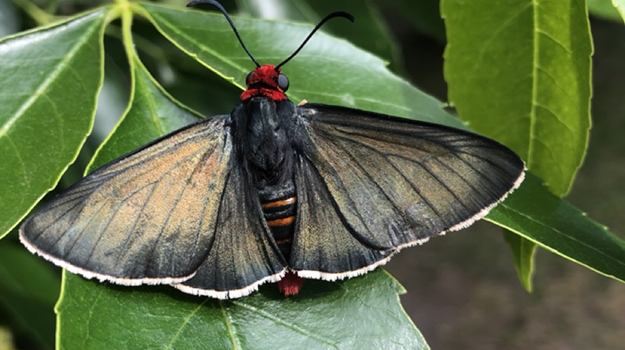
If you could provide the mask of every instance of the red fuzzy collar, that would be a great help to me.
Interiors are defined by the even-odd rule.
[[[263,96],[275,101],[282,101],[288,99],[278,84],[278,77],[280,73],[280,69],[276,70],[275,66],[266,64],[260,67],[251,72],[247,82],[247,89],[241,94],[241,101],[245,101],[256,96]]]

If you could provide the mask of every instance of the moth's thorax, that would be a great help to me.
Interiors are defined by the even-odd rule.
[[[293,147],[289,133],[292,128],[295,110],[293,104],[289,101],[275,101],[266,97],[252,97],[239,105],[233,113],[235,128],[235,137],[241,140],[236,143],[240,146],[241,157],[250,167],[254,168],[254,174],[258,175],[265,185],[282,182],[285,177],[290,177],[292,170]]]
[[[280,73],[280,69],[276,70],[275,66],[271,65],[264,65],[251,72],[248,78],[246,90],[241,94],[241,101],[244,102],[250,99],[250,98],[259,96],[266,97],[274,101],[285,101],[287,98],[284,92],[280,87],[278,83],[278,77]]]

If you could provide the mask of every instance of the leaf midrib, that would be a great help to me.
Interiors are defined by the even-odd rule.
[[[297,326],[280,318],[265,311],[237,300],[233,300],[232,303],[240,307],[244,308],[261,316],[283,326],[312,339],[324,344],[337,348],[336,343],[333,341],[325,339],[309,332],[304,329]]]
[[[241,350],[242,348],[238,338],[237,339],[237,334],[231,319],[228,313],[223,301],[219,300],[219,305],[223,315],[225,324],[226,324],[227,332],[232,344],[234,350]]]
[[[505,202],[499,204],[499,206],[520,216],[534,223],[557,233],[567,239],[583,246],[595,252],[618,265],[622,266],[625,270],[625,262],[622,261],[587,243],[569,235],[568,235],[554,227],[545,225],[544,223],[509,206]],[[564,257],[565,258],[576,262],[586,267],[603,275],[611,277],[615,277],[617,276],[610,275],[595,268],[588,264],[575,259],[568,254],[566,254],[546,244],[540,240],[530,236],[528,236],[510,227],[506,227],[506,228],[539,245],[544,248]],[[502,226],[501,222],[492,220],[485,218],[487,220]],[[622,279],[617,277],[618,281]]]
[[[205,298],[183,321],[177,331],[164,349],[165,350],[173,349],[173,345],[182,333],[182,332],[189,323],[189,322],[193,316],[195,316],[206,303],[209,299],[210,298]]]

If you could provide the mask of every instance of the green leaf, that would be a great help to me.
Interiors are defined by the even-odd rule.
[[[581,1],[533,1],[529,0],[510,2],[443,0],[442,8],[447,27],[448,45],[445,56],[445,77],[449,84],[449,97],[457,109],[461,118],[468,121],[472,128],[509,146],[526,160],[528,168],[546,182],[550,190],[557,195],[567,194],[571,186],[576,172],[582,162],[587,147],[590,124],[589,102],[591,97],[590,58],[592,51],[586,8]]]
[[[538,246],[534,243],[525,239],[520,236],[515,236],[515,234],[506,230],[502,230],[502,234],[512,253],[514,266],[520,281],[523,286],[528,292],[532,292],[532,280],[535,267],[535,263],[534,260]]]
[[[623,0],[587,0],[587,4],[589,12],[593,15],[601,18],[620,22],[624,20],[623,19],[620,14],[616,7],[619,1]],[[622,4],[625,4],[625,2],[621,4],[621,8],[625,8]]]
[[[27,330],[40,342],[50,349],[54,349],[54,338],[55,318],[53,308],[60,290],[60,283],[58,275],[51,265],[41,259],[30,254],[20,244],[7,240],[0,243],[0,304],[4,310],[8,310],[18,323]]]
[[[367,278],[341,283],[307,281],[302,294],[294,298],[285,298],[279,294],[274,283],[253,296],[233,301],[222,301],[185,295],[169,287],[129,287],[109,286],[85,280],[77,276],[67,275],[64,281],[64,292],[59,303],[60,344],[62,349],[88,349],[97,348],[120,349],[164,348],[189,349],[202,348],[219,349],[238,348],[242,349],[283,348],[289,342],[301,347],[320,348],[331,347],[360,348],[368,346],[394,348],[429,349],[423,338],[401,309],[397,294],[404,292],[398,283],[380,270]],[[105,163],[166,133],[196,120],[195,116],[176,102],[160,88],[141,64],[133,60],[134,86],[130,108],[114,132],[98,152],[90,169]],[[368,327],[339,327],[340,324],[355,324],[366,318]],[[389,338],[396,345],[389,345]]]
[[[96,97],[102,81],[102,31],[107,11],[102,9],[56,25],[0,41],[0,150],[0,172],[2,179],[0,186],[2,197],[0,204],[0,238],[10,231],[58,181],[62,174],[74,160],[91,129],[96,103]]]
[[[266,285],[249,297],[226,301],[186,295],[169,287],[135,287],[103,286],[70,274],[65,275],[66,292],[58,308],[60,320],[60,349],[216,349],[340,349],[429,349],[423,338],[400,308],[398,295],[403,290],[397,282],[381,269],[362,277],[342,282],[327,282],[307,280],[300,295],[286,298],[280,294],[274,284]]]
[[[591,220],[581,211],[547,191],[539,178],[528,172],[526,179],[521,187],[489,213],[486,219],[515,233],[537,244],[546,249],[589,268],[603,275],[625,282],[625,242],[612,234],[603,226]]]
[[[534,260],[537,248],[535,243],[507,230],[503,230],[504,239],[511,248],[514,258],[514,264],[520,281],[528,292],[532,292],[532,280],[534,269]]]
[[[398,62],[397,44],[380,16],[380,12],[372,0],[366,0],[362,2],[351,2],[338,5],[335,0],[315,0],[311,1],[301,0],[276,0],[269,2],[261,0],[238,0],[237,4],[247,9],[254,18],[271,19],[286,19],[316,24],[326,15],[339,10],[348,12],[356,18],[353,24],[347,20],[339,19],[332,20],[323,26],[324,31],[346,39],[357,46],[378,56],[388,61]]]
[[[625,0],[612,0],[612,3],[619,13],[622,19],[625,21]]]
[[[336,39],[324,33],[317,33],[295,59],[282,68],[292,83],[288,94],[290,99],[296,103],[304,99],[311,101],[358,108],[410,118],[414,118],[463,127],[460,121],[443,110],[441,102],[415,88],[389,71],[384,61],[357,48],[344,40]],[[223,15],[196,11],[178,10],[145,3],[137,4],[135,9],[149,18],[161,33],[184,51],[224,78],[243,88],[245,78],[254,66],[250,59],[245,55]],[[235,23],[250,50],[259,62],[277,64],[290,55],[310,32],[314,26],[261,20],[234,18]]]
[[[442,9],[446,22],[448,38],[445,66],[445,75],[449,85],[449,96],[462,118],[476,130],[509,146],[525,159],[529,169],[544,179],[553,193],[561,196],[568,192],[586,151],[590,125],[591,70],[590,57],[592,50],[586,10],[582,2],[518,1],[514,3],[494,2],[485,0],[466,2],[455,0],[443,0]],[[511,245],[517,271],[526,288],[530,287],[535,247],[532,243],[517,241]]]

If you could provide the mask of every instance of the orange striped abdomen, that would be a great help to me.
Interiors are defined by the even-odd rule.
[[[288,262],[290,254],[294,229],[297,204],[297,199],[294,187],[290,186],[287,188],[276,189],[268,188],[263,189],[260,194],[261,207],[266,221],[272,233],[274,239],[284,257]]]

